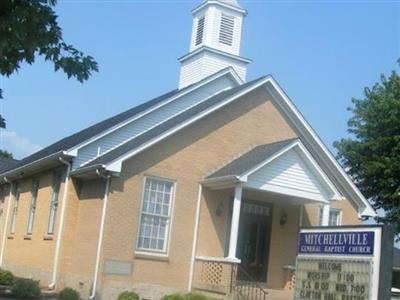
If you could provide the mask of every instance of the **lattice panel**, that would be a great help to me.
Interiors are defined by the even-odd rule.
[[[217,285],[221,284],[222,280],[223,272],[223,267],[222,263],[208,262],[204,262],[202,265],[201,278],[202,282],[213,285]]]
[[[295,270],[291,270],[290,279],[289,285],[288,288],[290,290],[294,290],[296,282],[296,277]]]

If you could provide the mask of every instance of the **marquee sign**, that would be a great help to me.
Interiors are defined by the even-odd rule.
[[[347,232],[343,231],[341,232],[301,232],[299,236],[299,246],[298,253],[305,254],[334,254],[357,255],[373,255],[375,232],[371,231],[353,232]]]
[[[301,229],[299,234],[298,247],[298,254],[296,264],[296,275],[295,300],[385,300],[391,298],[385,298],[379,283],[384,279],[380,274],[382,270],[382,226],[353,226],[351,227],[324,227]],[[394,242],[389,240],[389,250]]]

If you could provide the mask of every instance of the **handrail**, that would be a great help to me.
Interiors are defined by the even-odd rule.
[[[233,272],[233,288],[237,295],[243,300],[267,300],[268,292],[255,280],[252,277],[244,268],[237,264],[236,272]],[[244,276],[247,280],[238,280],[239,273]]]

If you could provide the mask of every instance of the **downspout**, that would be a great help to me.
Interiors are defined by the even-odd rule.
[[[106,217],[108,198],[111,179],[110,175],[105,176],[100,173],[97,169],[96,172],[100,177],[102,177],[106,179],[106,185],[104,194],[101,221],[99,233],[97,249],[95,267],[93,279],[92,291],[90,297],[89,295],[89,299],[94,299],[96,295],[96,293],[98,277],[100,262],[101,253],[103,241],[105,223]]]
[[[3,260],[5,248],[6,239],[8,228],[8,222],[11,206],[12,198],[13,184],[11,181],[10,185],[10,189],[8,201],[8,205],[6,214],[5,223],[3,231],[2,242],[1,246],[0,261],[0,267],[3,267]],[[8,182],[8,181],[5,177],[5,181]]]
[[[192,286],[194,269],[195,257],[197,245],[198,237],[199,224],[200,214],[201,205],[202,191],[202,186],[203,185],[199,184],[198,192],[198,196],[196,210],[196,214],[194,230],[193,241],[191,258],[189,274],[188,287],[188,289],[189,293],[192,289]]]
[[[65,213],[66,208],[68,199],[68,192],[70,179],[71,163],[61,158],[59,158],[60,162],[66,165],[67,165],[67,169],[66,178],[64,186],[62,203],[60,219],[60,223],[58,228],[56,246],[53,264],[52,278],[52,282],[47,286],[51,289],[54,289],[56,285],[58,268],[62,237],[64,225]]]

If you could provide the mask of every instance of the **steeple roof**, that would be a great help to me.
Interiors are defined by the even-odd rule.
[[[233,6],[241,8],[241,7],[238,2],[239,1],[233,0],[217,0],[220,2]]]

